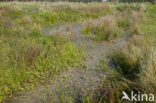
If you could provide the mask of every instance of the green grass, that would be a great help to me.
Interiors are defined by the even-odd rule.
[[[106,40],[108,41],[113,40],[119,37],[122,37],[126,35],[137,35],[142,34],[139,27],[140,22],[142,22],[142,20],[141,18],[143,14],[144,10],[141,4],[122,4],[116,3],[118,4],[111,5],[112,11],[112,13],[111,13],[106,16],[99,18],[95,20],[96,19],[91,19],[88,21],[82,23],[83,25],[83,35],[85,36],[89,36],[96,40],[101,41]]]
[[[71,35],[65,36],[58,34],[51,36],[42,36],[42,29],[47,26],[62,24],[72,23],[82,21],[90,18],[95,19],[102,16],[112,12],[109,4],[102,4],[96,3],[96,5],[92,4],[85,4],[81,3],[77,4],[71,3],[54,3],[38,2],[40,3],[33,2],[29,3],[27,2],[23,3],[15,2],[6,2],[4,3],[0,3],[0,52],[0,101],[7,99],[8,97],[12,97],[12,95],[15,91],[24,90],[30,90],[34,88],[38,85],[44,83],[49,79],[54,77],[60,72],[69,68],[74,67],[78,67],[82,66],[85,55],[82,50],[74,45],[76,44],[71,43],[72,39],[73,39]]]
[[[83,34],[86,35],[92,36],[95,40],[102,40],[100,41],[105,40],[111,40],[118,37],[123,34],[121,30],[122,29],[119,29],[116,23],[117,22],[110,19],[114,19],[113,17],[109,16],[108,17],[101,19],[103,20],[98,19],[97,21],[90,21],[93,23],[88,23],[87,26],[86,25],[83,29]]]
[[[131,103],[130,101],[126,101],[126,100],[121,101],[122,96],[123,96],[122,92],[124,91],[130,95],[131,91],[139,92],[147,94],[154,93],[152,94],[156,95],[155,90],[156,92],[156,76],[155,78],[156,72],[156,65],[155,60],[156,60],[155,56],[156,51],[155,46],[156,45],[152,43],[156,40],[151,35],[152,39],[148,36],[138,36],[134,35],[131,39],[128,45],[123,48],[118,51],[120,52],[113,52],[110,54],[111,60],[110,62],[107,60],[103,56],[101,59],[100,64],[99,64],[101,69],[103,69],[105,77],[102,80],[101,85],[97,88],[96,88],[94,92],[89,92],[87,96],[83,98],[88,101],[92,101],[92,103],[98,103],[96,102],[105,103]],[[111,63],[116,67],[111,69],[109,69],[111,68],[107,65]],[[149,102],[143,101],[143,103],[147,103]],[[83,102],[86,103],[90,103],[88,102]]]
[[[82,24],[84,36],[92,37],[96,40],[100,41],[107,40],[112,40],[127,35],[134,37],[129,45],[118,52],[111,55],[113,61],[118,67],[118,71],[112,71],[107,69],[107,62],[101,61],[100,65],[103,70],[108,72],[109,74],[103,81],[102,88],[98,89],[91,95],[82,98],[83,103],[89,103],[94,100],[97,102],[120,102],[121,92],[123,90],[128,91],[131,89],[139,89],[146,92],[156,91],[155,78],[155,49],[156,19],[156,6],[148,3],[127,4],[119,3],[91,3],[87,4],[81,3],[73,4],[75,3],[62,3],[30,2],[32,3],[24,2],[8,2],[4,3],[0,3],[0,101],[4,100],[9,97],[11,97],[14,92],[22,90],[30,90],[36,87],[37,85],[46,83],[50,77],[50,79],[56,76],[58,73],[73,67],[81,67],[85,59],[85,55],[82,49],[77,47],[72,41],[74,39],[72,35],[61,35],[61,32],[54,35],[44,36],[42,33],[43,27],[60,24],[67,24],[80,22]],[[145,34],[141,36],[134,36],[132,35]],[[62,100],[63,102],[64,95],[62,93]],[[144,39],[147,35],[148,40]],[[148,87],[143,89],[142,86]],[[104,96],[104,92],[108,92]],[[135,82],[140,80],[140,83]],[[98,96],[93,94],[98,94],[100,92]],[[144,6],[146,9],[144,12]]]
[[[100,68],[104,70],[105,75],[102,82],[100,87],[91,94],[93,95],[91,96],[89,95],[90,93],[84,99],[90,101],[94,103],[100,102],[101,103],[122,103],[120,102],[126,103],[130,103],[130,101],[121,101],[122,95],[123,97],[122,91],[126,91],[126,93],[131,93],[131,91],[141,91],[139,92],[148,94],[152,93],[156,95],[156,65],[155,59],[156,48],[155,41],[156,43],[155,32],[155,27],[156,29],[155,21],[156,15],[155,10],[155,5],[153,5],[148,3],[144,3],[140,5],[142,5],[146,7],[146,9],[143,15],[142,16],[143,20],[138,26],[142,35],[135,35],[131,36],[131,37],[128,44],[123,48],[122,48],[118,51],[110,53],[111,62],[115,67],[114,69],[110,69],[110,67],[107,67],[109,63],[106,59],[102,57],[100,64]],[[118,24],[122,26],[120,27],[126,27],[130,25],[124,19],[120,19],[123,21]],[[126,9],[122,9],[123,4],[119,4],[114,6],[120,7],[121,11]],[[147,103],[145,100],[143,103]],[[130,4],[125,4],[128,5]],[[86,103],[88,102],[83,102]]]
[[[71,35],[65,36],[59,34],[51,36],[42,36],[42,30],[45,25],[50,25],[68,22],[74,22],[78,20],[86,18],[87,13],[81,13],[77,10],[65,9],[64,8],[56,11],[47,10],[46,7],[41,9],[38,5],[28,3],[11,4],[13,3],[0,3],[0,19],[1,17],[0,26],[0,81],[0,101],[6,99],[3,97],[12,97],[12,93],[15,91],[24,90],[31,90],[39,84],[43,84],[48,80],[53,78],[58,73],[72,67],[79,67],[83,65],[83,61],[85,56],[83,52],[80,48],[76,47],[76,45],[71,42],[72,37]],[[36,12],[34,10],[36,6],[38,8]],[[20,4],[24,5],[26,6],[21,6]]]
[[[146,7],[146,11],[144,16],[145,18],[145,20],[142,25],[140,25],[141,30],[143,31],[145,35],[151,35],[155,36],[156,34],[156,28],[155,30],[156,24],[156,5],[147,4]]]
[[[9,39],[4,37],[2,41],[1,40],[0,51],[1,56],[0,60],[2,61],[0,64],[0,68],[1,73],[0,78],[1,78],[0,87],[1,100],[4,95],[9,94],[11,97],[11,93],[16,90],[20,90],[27,89],[27,90],[32,89],[37,85],[40,83],[44,83],[45,80],[55,76],[58,72],[65,70],[66,68],[73,67],[78,67],[82,65],[82,62],[84,58],[84,53],[73,44],[68,41],[64,41],[65,37],[55,37],[51,36],[45,37],[40,36],[37,40],[26,38],[28,39],[20,38],[15,38],[14,37]]]

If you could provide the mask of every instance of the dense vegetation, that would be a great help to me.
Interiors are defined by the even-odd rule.
[[[111,41],[117,38],[126,36],[131,37],[129,44],[116,53],[111,53],[110,56],[112,62],[117,66],[116,70],[108,69],[107,63],[102,57],[101,59],[100,68],[109,74],[103,80],[102,86],[92,93],[94,94],[83,98],[84,103],[90,103],[90,101],[103,101],[112,103],[113,102],[120,102],[119,97],[121,97],[122,90],[127,91],[131,89],[139,90],[142,92],[150,92],[155,93],[156,89],[156,63],[155,65],[156,57],[155,38],[156,28],[156,6],[148,3],[127,4],[119,3],[114,4],[112,3],[94,3],[88,4],[80,3],[76,4],[72,3],[48,3],[44,2],[30,3],[24,3],[14,2],[12,3],[0,3],[0,74],[0,101],[4,100],[7,97],[11,97],[14,92],[22,90],[31,90],[39,84],[43,84],[50,81],[57,73],[72,67],[84,67],[84,61],[86,56],[82,49],[77,47],[73,41],[75,40],[73,34],[64,35],[60,32],[52,35],[43,35],[42,31],[45,27],[53,25],[79,23],[82,25],[82,32],[84,37],[88,37],[98,41],[102,41],[104,40]],[[95,95],[98,91],[100,95]]]
[[[86,3],[95,2],[104,2],[102,1],[106,2],[104,1],[115,2],[129,2],[127,3],[134,2],[147,2],[156,3],[156,0],[0,0],[1,1],[5,2],[8,1],[23,1],[21,2],[26,1],[30,1],[28,2],[32,1],[36,1],[45,2],[45,1],[52,2],[82,2]]]
[[[146,5],[146,9],[143,15],[142,15],[144,19],[140,25],[139,23],[139,27],[142,33],[141,35],[133,35],[130,39],[128,44],[117,52],[117,51],[110,53],[110,62],[112,62],[114,66],[115,64],[115,69],[110,70],[109,63],[104,57],[102,58],[100,63],[100,67],[104,69],[104,70],[108,75],[104,77],[103,81],[101,86],[96,89],[92,94],[84,98],[84,100],[88,103],[92,101],[96,103],[97,102],[102,102],[111,103],[118,102],[116,103],[124,102],[129,103],[129,101],[121,101],[122,95],[123,97],[122,91],[126,91],[126,93],[130,93],[133,91],[137,93],[139,92],[144,93],[152,93],[156,95],[156,66],[156,54],[155,56],[156,50],[156,44],[155,33],[156,33],[154,28],[156,27],[155,19],[156,17],[156,6],[154,5]]]

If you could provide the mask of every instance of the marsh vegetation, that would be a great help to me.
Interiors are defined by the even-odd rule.
[[[0,102],[5,103],[51,103],[118,103],[123,102],[127,103],[129,101],[121,101],[122,91],[129,93],[132,91],[139,91],[142,93],[152,93],[156,96],[156,25],[156,5],[149,3],[86,3],[68,3],[62,2],[58,3],[42,2],[4,2],[0,4]]]

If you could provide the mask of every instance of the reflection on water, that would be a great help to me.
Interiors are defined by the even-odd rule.
[[[54,35],[58,33],[62,33],[66,35],[71,34],[71,33],[76,37],[76,41],[75,42],[77,43],[81,41],[82,41],[82,29],[80,24],[71,24],[70,26],[68,25],[63,25],[59,24],[61,25],[50,26],[46,27],[42,30],[42,34],[45,35]]]

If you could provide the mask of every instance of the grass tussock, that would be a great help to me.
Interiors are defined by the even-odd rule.
[[[110,15],[111,16],[106,16],[102,18],[95,20],[90,20],[89,22],[87,21],[88,22],[84,24],[84,28],[83,31],[84,35],[92,35],[94,39],[95,38],[97,40],[110,40],[115,38],[119,36],[121,32],[118,27],[116,22],[115,17]]]
[[[121,10],[117,7],[113,8],[116,10],[120,10],[118,12],[114,12],[103,17],[99,18],[96,20],[91,19],[88,21],[82,23],[83,27],[83,34],[86,36],[90,36],[96,40],[112,40],[118,37],[120,37],[126,35],[138,35],[143,33],[140,30],[139,25],[143,20],[142,14],[143,15],[145,10],[144,6],[141,6],[139,5],[138,9],[131,8],[125,4],[124,6],[125,6],[124,10]],[[128,9],[125,9],[126,8]]]
[[[126,46],[126,47],[122,49],[117,53],[115,53],[112,57],[112,58],[114,62],[114,63],[118,65],[119,69],[121,69],[121,70],[124,76],[125,75],[128,79],[132,79],[136,80],[137,79],[132,77],[136,77],[138,76],[139,78],[139,75],[142,71],[144,66],[142,65],[149,65],[145,63],[148,62],[146,61],[150,62],[153,60],[151,59],[150,59],[153,54],[154,53],[149,51],[153,50],[151,51],[155,50],[151,43],[150,39],[146,39],[148,38],[134,36],[130,42],[132,42]],[[128,75],[129,73],[130,75],[130,76]]]
[[[142,93],[153,93],[155,96],[156,87],[155,83],[156,83],[155,73],[156,67],[155,69],[156,63],[154,62],[155,60],[155,44],[152,43],[155,42],[155,39],[151,39],[150,37],[137,36],[133,36],[131,39],[129,44],[122,49],[112,55],[111,54],[112,61],[116,67],[115,70],[111,70],[107,68],[108,62],[104,60],[101,60],[100,67],[103,68],[107,75],[105,76],[104,77],[101,86],[96,89],[95,90],[90,98],[93,103],[100,102],[114,103],[114,102],[118,103],[122,102],[125,103],[130,103],[130,101],[121,101],[122,95],[123,97],[122,91],[126,91],[125,92],[130,94],[132,90],[135,93],[141,92]],[[87,98],[89,97],[85,97],[85,99]]]

